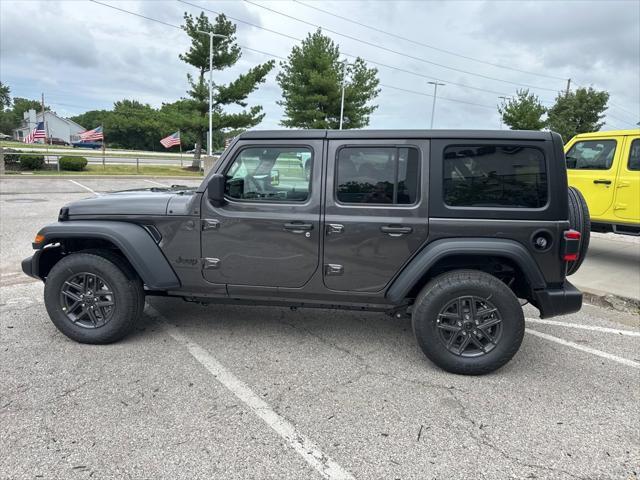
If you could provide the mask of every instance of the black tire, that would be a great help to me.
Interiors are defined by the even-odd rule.
[[[583,196],[580,191],[573,187],[569,187],[568,192],[569,219],[570,227],[581,234],[579,250],[577,261],[568,262],[567,269],[567,275],[572,275],[577,271],[586,257],[590,240],[591,223],[590,216],[587,204]]]
[[[525,326],[523,311],[515,295],[503,282],[489,274],[474,270],[455,270],[441,275],[430,281],[420,293],[415,302],[412,314],[412,323],[417,342],[424,353],[431,361],[446,371],[458,374],[473,375],[487,374],[498,369],[507,363],[517,352],[523,340]],[[481,343],[486,342],[486,353],[473,345],[469,351],[462,354],[452,352],[458,341],[449,347],[443,336],[450,332],[449,341],[454,334],[449,330],[443,329],[442,319],[453,314],[442,313],[445,308],[461,298],[479,298],[485,305],[491,305],[491,309],[481,309],[477,312],[495,309],[495,313],[484,316],[480,323],[461,319],[461,323],[453,322],[458,325],[462,324],[456,337],[461,346],[469,334],[469,342],[472,338]],[[493,327],[489,327],[484,337],[483,322],[495,322],[501,320]],[[464,309],[458,312],[462,318],[466,316]]]
[[[44,296],[46,309],[54,325],[64,334],[71,339],[81,343],[96,344],[107,344],[120,340],[133,329],[144,308],[144,289],[141,281],[128,264],[116,254],[106,251],[92,251],[91,253],[81,252],[68,255],[55,264],[46,278]],[[79,319],[72,320],[68,313],[63,310],[63,289],[68,289],[66,282],[85,274],[96,276],[108,286],[109,296],[100,298],[104,300],[112,300],[113,305],[107,308],[108,312],[97,326],[88,325],[90,320],[94,320],[94,316],[83,315],[84,303],[74,311],[80,311]],[[103,290],[96,290],[97,294]]]

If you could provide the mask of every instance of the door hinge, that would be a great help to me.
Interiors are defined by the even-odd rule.
[[[202,259],[203,263],[203,268],[204,270],[217,269],[220,267],[221,262],[219,258],[204,258]]]
[[[220,222],[216,219],[203,219],[201,224],[202,226],[202,231],[217,229],[220,227]]]
[[[343,265],[335,264],[325,264],[325,275],[328,276],[338,276],[343,275],[344,271],[344,269]]]

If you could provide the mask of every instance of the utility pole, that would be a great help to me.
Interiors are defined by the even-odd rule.
[[[437,90],[438,86],[444,86],[447,84],[437,82],[429,81],[426,83],[434,85],[434,89],[433,100],[431,116],[431,123],[430,128],[433,129],[434,121],[435,109],[437,94]]]
[[[511,98],[507,96],[499,96],[498,98],[502,100],[504,104],[505,102],[506,104],[507,99]],[[500,125],[500,129],[502,129],[503,122],[502,121],[502,114],[500,114],[500,120],[499,118]]]
[[[565,94],[566,98],[569,94],[570,92],[571,78],[567,79],[567,84]]]
[[[354,64],[350,64],[345,60],[341,62],[343,66],[342,71],[341,99],[340,117],[339,126],[339,130],[343,130],[344,103],[345,99],[345,82],[346,66],[354,66]]]
[[[213,38],[227,38],[227,35],[216,34],[210,31],[197,30],[199,33],[204,34],[209,36],[209,122],[208,145],[208,156],[211,157],[212,155],[212,143],[213,139],[212,134],[212,98],[213,78],[212,74],[213,66]]]

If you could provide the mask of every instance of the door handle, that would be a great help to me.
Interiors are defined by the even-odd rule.
[[[380,231],[391,236],[395,237],[404,235],[412,233],[413,229],[411,227],[403,226],[397,226],[389,225],[387,226],[381,226]]]
[[[313,229],[313,224],[309,223],[305,223],[289,222],[291,223],[286,223],[283,225],[284,229],[292,232],[293,233],[301,233],[305,231],[309,231]]]
[[[597,179],[592,181],[594,182],[592,183],[597,184],[604,184],[609,185],[613,182],[611,180],[603,179]]]

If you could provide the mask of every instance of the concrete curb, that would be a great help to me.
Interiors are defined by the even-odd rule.
[[[573,285],[583,293],[584,301],[594,305],[619,311],[629,313],[640,315],[640,300],[620,296],[607,292],[582,286],[578,284]]]

